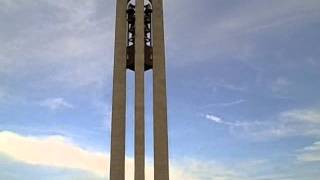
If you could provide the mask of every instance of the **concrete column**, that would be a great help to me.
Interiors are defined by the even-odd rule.
[[[125,180],[125,134],[126,94],[126,59],[127,33],[126,28],[127,24],[126,20],[126,16],[127,0],[117,0],[116,11],[116,21],[115,40],[114,65],[113,84],[112,117],[111,142],[111,149],[110,172],[110,180]]]
[[[153,36],[153,99],[154,107],[153,105],[154,117],[154,180],[169,180],[169,171],[168,148],[168,139],[167,116],[166,77],[165,66],[165,53],[164,36],[163,13],[163,0],[152,0],[153,10],[152,22]]]
[[[144,53],[145,42],[144,39],[144,0],[136,0],[136,22],[135,57],[135,167],[134,180],[145,180],[145,133],[144,110]]]

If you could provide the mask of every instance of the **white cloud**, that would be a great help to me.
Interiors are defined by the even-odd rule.
[[[219,104],[217,105],[226,106],[231,106],[240,104],[246,102],[246,100],[240,99],[235,101],[224,103]]]
[[[250,137],[254,140],[263,140],[273,138],[283,138],[297,136],[316,137],[316,138],[320,137],[320,110],[317,108],[307,108],[305,109],[295,109],[283,112],[274,117],[264,121],[254,121],[256,120],[248,121],[229,121],[217,116],[209,114],[204,115],[205,118],[217,124],[228,126],[231,134],[232,133],[238,137]]]
[[[16,134],[12,132],[7,132],[5,131],[0,133],[0,152],[5,154],[19,161],[30,164],[36,165],[51,166],[63,168],[72,168],[84,170],[92,172],[99,175],[105,175],[107,158],[104,154],[97,152],[93,152],[87,151],[71,143],[71,142],[60,136],[53,136],[41,138],[31,137],[27,137]]]
[[[212,107],[227,107],[241,104],[245,102],[246,102],[246,100],[240,99],[238,100],[237,100],[230,102],[217,103],[209,104],[205,106],[201,107],[201,109],[204,109]]]
[[[49,98],[39,103],[40,105],[41,106],[46,107],[52,110],[67,109],[75,107],[70,103],[68,102],[63,98]]]
[[[302,150],[301,151],[301,152],[297,157],[298,160],[305,162],[320,162],[320,141],[316,142],[310,146],[306,147]]]
[[[89,86],[92,88],[103,86],[101,82],[107,82],[110,75],[113,62],[113,36],[114,32],[113,25],[113,5],[108,2],[97,0],[64,1],[64,0],[51,1],[47,0],[35,1],[27,0],[25,1],[17,0],[11,1],[1,1],[4,6],[0,6],[0,12],[2,12],[0,19],[0,26],[4,28],[0,33],[0,40],[4,42],[0,46],[0,73],[8,74],[17,78],[29,77],[31,80],[35,77],[41,77],[41,81],[32,84],[44,87],[63,84],[64,87],[85,87]]]
[[[256,1],[239,3],[230,2],[226,1],[222,2],[210,2],[201,0],[196,4],[191,0],[183,1],[171,1],[167,3],[167,12],[168,36],[169,45],[173,55],[183,56],[185,60],[184,65],[189,59],[189,62],[200,62],[193,59],[212,61],[213,57],[221,57],[218,55],[226,55],[234,57],[228,59],[239,59],[245,61],[256,54],[260,48],[265,48],[265,46],[260,47],[255,37],[264,38],[262,37],[271,38],[265,36],[265,32],[273,32],[277,33],[288,28],[292,29],[302,24],[306,24],[318,21],[320,15],[319,11],[320,3],[316,0],[282,0]],[[183,50],[192,48],[192,51],[187,52]],[[187,28],[190,33],[183,33]],[[188,26],[193,23],[192,29]],[[210,13],[199,13],[201,12],[212,12]],[[191,45],[189,42],[193,42]]]
[[[293,110],[285,112],[281,114],[282,117],[290,120],[291,121],[295,121],[305,123],[320,124],[320,110],[316,109],[304,109],[300,110]]]
[[[303,136],[320,137],[320,112],[319,108],[307,108],[303,109],[295,109],[283,112],[279,114],[277,121],[273,124],[271,129],[269,129],[270,135],[272,135],[280,137],[299,136]],[[266,133],[268,132],[267,130]]]
[[[292,84],[287,78],[283,77],[279,77],[277,78],[272,82],[271,87],[272,92],[277,93],[284,94],[288,92],[288,89],[291,84]]]
[[[13,132],[3,131],[0,134],[0,153],[12,158],[18,162],[22,162],[27,164],[57,168],[74,169],[81,170],[89,172],[98,177],[102,177],[108,179],[109,173],[109,157],[106,152],[98,152],[87,150],[78,146],[66,138],[61,136],[51,136],[43,137],[25,136],[17,134]],[[243,180],[248,179],[252,180],[267,179],[284,179],[289,176],[293,179],[299,179],[300,176],[296,176],[292,175],[292,171],[288,172],[281,172],[268,168],[275,166],[270,161],[264,160],[254,160],[240,161],[229,166],[216,162],[208,160],[204,161],[197,160],[189,158],[177,160],[171,160],[170,171],[170,180]],[[320,142],[315,142],[312,146],[304,148],[298,158],[299,161],[308,162],[320,161]],[[134,168],[134,162],[133,158],[126,156],[126,180],[133,180]],[[146,179],[153,180],[153,169],[151,161],[147,159],[146,164]],[[295,172],[299,174],[304,173],[303,169],[298,168]],[[14,173],[19,173],[17,168]],[[265,173],[274,175],[267,175]]]
[[[176,165],[176,166],[172,168],[171,177],[172,180],[208,180],[232,180],[236,179],[240,180],[243,179],[241,173],[235,171],[227,168],[218,163],[207,161],[206,162],[196,161],[191,159],[187,159],[177,164]],[[175,168],[178,167],[180,168]]]
[[[271,121],[267,126],[261,128],[261,129],[265,128],[261,132],[261,134],[257,132],[257,135],[261,135],[267,137],[282,137],[303,136],[320,137],[320,112],[318,108],[308,108],[306,109],[296,109],[287,111],[280,113],[275,121]]]
[[[77,169],[87,171],[95,174],[98,176],[107,177],[109,174],[109,158],[106,153],[89,151],[82,148],[74,144],[69,140],[61,136],[38,137],[24,136],[11,132],[3,131],[0,134],[0,153],[4,154],[14,159],[28,164],[53,167]],[[172,180],[197,180],[210,179],[227,180],[240,179],[240,174],[217,163],[211,162],[204,162],[191,159],[187,159],[180,162],[174,161],[176,162],[171,163],[170,170],[170,176]],[[130,157],[126,157],[126,180],[133,180],[134,166],[134,160]],[[146,179],[153,180],[153,167],[149,160],[147,160],[146,167]]]
[[[255,137],[259,139],[279,138],[283,138],[297,136],[313,137],[317,138],[320,137],[320,125],[318,117],[319,111],[312,109],[304,109],[300,110],[294,110],[288,111],[281,113],[276,117],[265,123],[255,125],[248,128],[242,134],[247,134]]]
[[[205,117],[207,119],[214,122],[215,123],[224,125],[228,126],[233,129],[234,128],[248,129],[249,128],[255,126],[262,125],[262,122],[254,121],[250,122],[244,121],[229,121],[225,120],[222,118],[214,115],[208,114],[206,114]]]
[[[238,91],[242,92],[247,90],[247,88],[242,86],[240,86],[233,84],[228,83],[224,81],[223,81],[219,83],[215,83],[214,86],[225,89],[233,91]]]
[[[216,123],[223,123],[222,119],[219,117],[212,115],[206,114],[208,115],[205,115],[206,118]]]

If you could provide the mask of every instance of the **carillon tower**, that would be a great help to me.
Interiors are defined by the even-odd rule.
[[[125,180],[125,158],[126,104],[126,71],[130,70],[135,72],[135,128],[134,137],[135,163],[134,180],[145,180],[145,108],[144,77],[145,71],[153,70],[153,116],[154,126],[153,130],[154,138],[154,180],[169,180],[168,140],[167,115],[166,80],[165,65],[165,53],[164,36],[163,13],[163,0],[117,0],[116,11],[116,23],[114,61],[113,92],[112,109],[111,151],[110,170],[110,180]]]

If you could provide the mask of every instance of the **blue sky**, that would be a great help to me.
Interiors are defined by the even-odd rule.
[[[260,1],[246,0],[237,1],[205,0],[167,0],[165,6],[169,132],[170,138],[170,171],[172,180],[274,180],[315,180],[320,174],[320,102],[319,98],[320,86],[320,33],[320,0],[264,0]],[[21,180],[31,177],[46,180],[88,179],[92,180],[107,179],[109,154],[113,56],[115,1],[105,0],[0,0],[0,179]],[[128,71],[127,153],[126,179],[132,179],[133,169],[133,99],[134,89],[133,82],[134,74]],[[146,72],[147,177],[152,180],[152,105],[151,72]]]

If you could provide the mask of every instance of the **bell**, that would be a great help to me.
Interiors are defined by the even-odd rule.
[[[150,4],[149,4],[145,6],[145,13],[148,14],[152,13],[152,9]]]

